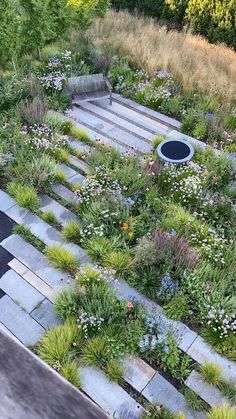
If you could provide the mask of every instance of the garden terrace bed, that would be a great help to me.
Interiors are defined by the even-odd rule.
[[[120,396],[127,410],[136,414],[167,415],[160,406],[154,412],[150,404],[143,406],[145,401],[161,405],[173,412],[169,417],[181,417],[180,410],[189,418],[205,417],[205,406],[195,393],[179,393],[184,381],[191,389],[194,368],[200,370],[208,362],[218,363],[221,368],[218,390],[223,392],[222,382],[227,382],[227,398],[232,400],[233,385],[236,381],[235,348],[235,311],[233,298],[235,291],[235,167],[225,154],[217,154],[209,148],[196,150],[193,162],[183,166],[164,165],[157,159],[156,148],[163,137],[153,137],[150,126],[157,134],[159,125],[174,137],[178,132],[170,128],[170,121],[153,112],[149,114],[133,102],[133,109],[120,99],[115,100],[116,111],[123,109],[113,124],[110,110],[102,111],[107,104],[75,109],[64,117],[57,113],[47,112],[34,128],[22,124],[22,119],[11,122],[4,122],[2,143],[5,191],[0,192],[0,210],[18,224],[15,231],[20,235],[10,234],[1,243],[1,247],[13,257],[8,263],[9,269],[0,279],[0,287],[4,293],[0,301],[0,323],[26,345],[36,345],[34,350],[48,363],[76,386],[81,388],[111,415],[121,408]],[[140,393],[142,406],[138,407],[137,396],[124,385],[124,380]],[[144,382],[142,388],[138,388],[140,373]],[[100,133],[107,145],[98,140]],[[109,391],[114,392],[115,398],[109,398]],[[88,125],[90,136],[84,130]],[[126,119],[122,122],[126,107]]]

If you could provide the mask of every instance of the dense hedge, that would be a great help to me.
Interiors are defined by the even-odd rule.
[[[4,65],[9,60],[15,60],[23,54],[34,52],[50,42],[56,41],[66,33],[69,28],[74,27],[81,29],[86,28],[91,22],[94,15],[103,16],[109,4],[109,0],[0,0],[0,64]]]
[[[135,0],[112,0],[113,7],[118,10],[124,8],[132,11],[137,10],[137,11],[164,21],[168,24],[172,26],[182,27],[186,25],[194,30],[194,32],[204,35],[212,42],[223,42],[236,49],[236,0]]]

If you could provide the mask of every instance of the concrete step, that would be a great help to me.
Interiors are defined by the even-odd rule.
[[[106,412],[112,417],[120,417],[119,412],[124,409],[133,414],[135,418],[141,416],[143,410],[139,404],[123,389],[116,383],[109,381],[105,374],[101,371],[94,367],[91,366],[87,367],[83,367],[80,369],[82,385],[82,390],[97,404]]]
[[[155,375],[141,393],[150,403],[155,404],[161,405],[170,410],[171,412],[176,413],[183,412],[186,418],[191,419],[204,419],[206,415],[202,412],[197,412],[193,411],[188,407],[184,396],[176,388],[157,372]]]
[[[54,288],[60,288],[65,287],[68,282],[72,283],[72,278],[68,274],[61,271],[52,267],[45,255],[44,255],[33,246],[27,242],[17,234],[13,234],[6,239],[1,242],[1,246],[13,255],[15,259],[16,259],[44,282],[48,285],[47,290],[49,293],[49,287]],[[13,269],[22,276],[23,267],[18,266],[16,269],[14,265],[12,265],[13,261],[11,261],[11,268]],[[35,282],[37,278],[29,278],[26,270],[25,276],[29,282],[34,286]],[[39,288],[41,294],[43,290]]]
[[[0,299],[0,322],[16,337],[25,345],[33,345],[37,343],[39,339],[44,335],[45,329],[40,325],[26,312],[21,308],[7,295]]]
[[[67,182],[73,185],[74,184],[79,184],[83,182],[85,178],[84,176],[76,171],[70,167],[63,163],[62,163],[58,165],[59,169],[66,175],[66,178]]]
[[[130,122],[134,125],[138,127],[143,129],[153,135],[153,136],[157,134],[166,135],[170,129],[166,125],[156,121],[152,120],[143,114],[139,113],[139,112],[124,105],[114,100],[112,106],[105,100],[100,100],[102,101],[90,102],[95,105],[109,112],[109,113],[117,116],[128,122]]]
[[[41,204],[40,208],[41,212],[52,211],[56,218],[59,223],[63,226],[65,226],[70,220],[79,221],[75,214],[70,211],[63,206],[47,195],[42,195],[41,198]]]
[[[75,196],[73,192],[63,185],[59,183],[54,183],[51,188],[55,194],[56,194],[62,198],[63,199],[71,203],[76,203],[76,201]]]
[[[186,386],[187,386],[192,390],[200,397],[209,405],[212,407],[216,405],[221,406],[219,405],[225,404],[230,405],[228,399],[224,397],[218,389],[212,385],[204,381],[201,376],[197,371],[193,370],[186,381],[185,382]]]
[[[69,158],[70,164],[71,164],[84,174],[87,174],[89,170],[89,167],[87,163],[73,155],[70,155]]]
[[[124,119],[123,117],[113,113],[111,113],[109,107],[106,108],[97,106],[96,102],[92,103],[88,102],[77,107],[83,109],[95,116],[96,116],[107,122],[112,124],[128,133],[133,134],[142,140],[149,142],[153,139],[153,134],[143,128],[141,128],[134,123],[127,121],[127,118]]]
[[[24,310],[29,313],[45,299],[44,295],[43,295],[26,281],[18,274],[14,270],[10,269],[0,278],[0,288],[14,301]]]
[[[70,113],[75,120],[80,124],[81,123],[87,127],[91,128],[99,134],[103,134],[107,137],[112,139],[117,142],[125,145],[141,153],[151,152],[149,151],[152,149],[151,145],[144,141],[136,137],[135,134],[130,134],[124,131],[120,128],[117,128],[114,124],[106,122],[100,118],[94,116],[83,110],[76,107],[73,107]]]
[[[114,93],[114,100],[119,103],[120,103],[129,108],[133,109],[139,113],[144,115],[148,117],[150,120],[155,121],[159,123],[161,123],[168,127],[175,129],[179,129],[181,125],[182,124],[178,121],[172,118],[153,110],[142,105],[136,102],[131,99],[128,99],[118,94]]]

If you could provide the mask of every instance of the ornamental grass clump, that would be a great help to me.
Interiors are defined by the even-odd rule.
[[[53,245],[53,246],[47,248],[45,252],[47,257],[52,263],[54,267],[66,272],[67,272],[72,275],[75,275],[76,271],[79,266],[79,264],[75,255],[73,252],[61,246],[57,245]]]
[[[8,185],[7,189],[10,195],[12,195],[20,206],[34,212],[35,211],[39,208],[40,204],[40,198],[38,197],[37,192],[34,188],[34,187],[27,186],[17,181],[13,181]]]
[[[236,409],[235,407],[231,407],[227,405],[223,405],[219,406],[214,406],[207,415],[207,419],[235,419],[236,417]]]
[[[201,377],[202,375],[203,380],[210,384],[215,385],[213,386],[218,386],[222,378],[222,375],[220,367],[216,364],[212,363],[207,363],[203,365],[202,365],[200,369]]]
[[[66,241],[78,244],[80,243],[80,234],[81,230],[80,225],[77,221],[73,220],[71,220],[64,226],[62,230],[62,234],[64,238]]]

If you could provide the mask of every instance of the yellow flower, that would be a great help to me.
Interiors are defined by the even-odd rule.
[[[135,235],[134,234],[133,232],[129,232],[128,235],[129,238],[131,238]]]

